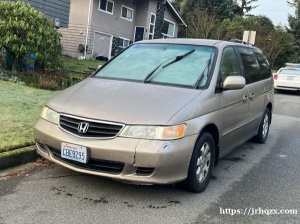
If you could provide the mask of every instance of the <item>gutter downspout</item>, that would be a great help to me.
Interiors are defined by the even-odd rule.
[[[84,58],[86,59],[87,50],[87,46],[89,33],[90,20],[91,10],[92,0],[90,0],[89,5],[88,19],[87,23],[87,27],[86,36],[85,45]]]

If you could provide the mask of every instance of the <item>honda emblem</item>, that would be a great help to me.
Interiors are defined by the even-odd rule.
[[[82,134],[87,133],[89,127],[89,123],[84,122],[82,122],[80,123],[79,124],[77,129],[79,131],[77,132],[84,133]]]

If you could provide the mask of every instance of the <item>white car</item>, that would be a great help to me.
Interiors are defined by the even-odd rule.
[[[300,90],[300,69],[296,68],[280,68],[277,73],[273,74],[274,80],[274,89],[277,90]]]

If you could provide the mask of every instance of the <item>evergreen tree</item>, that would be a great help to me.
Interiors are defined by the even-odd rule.
[[[295,41],[294,46],[295,54],[293,58],[292,57],[292,62],[300,62],[300,1],[298,0],[294,0],[292,1],[286,1],[288,2],[290,6],[295,8],[295,16],[289,15],[289,18],[288,16],[289,27],[287,27],[288,32],[292,34],[294,37]]]
[[[235,0],[231,0],[231,4],[234,11],[236,15],[242,15],[242,16],[247,14],[248,13],[253,9],[257,7],[259,5],[252,5],[252,3],[259,1],[257,0],[238,0],[240,1]]]

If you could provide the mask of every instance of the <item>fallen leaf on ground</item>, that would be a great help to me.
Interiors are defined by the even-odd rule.
[[[16,177],[24,176],[29,177],[33,171],[37,169],[38,168],[42,167],[49,168],[53,168],[58,166],[60,166],[56,164],[47,160],[42,158],[38,158],[33,164],[33,166],[24,170],[18,170],[10,171],[1,175],[0,178],[0,180],[7,180],[13,177],[18,176]]]

